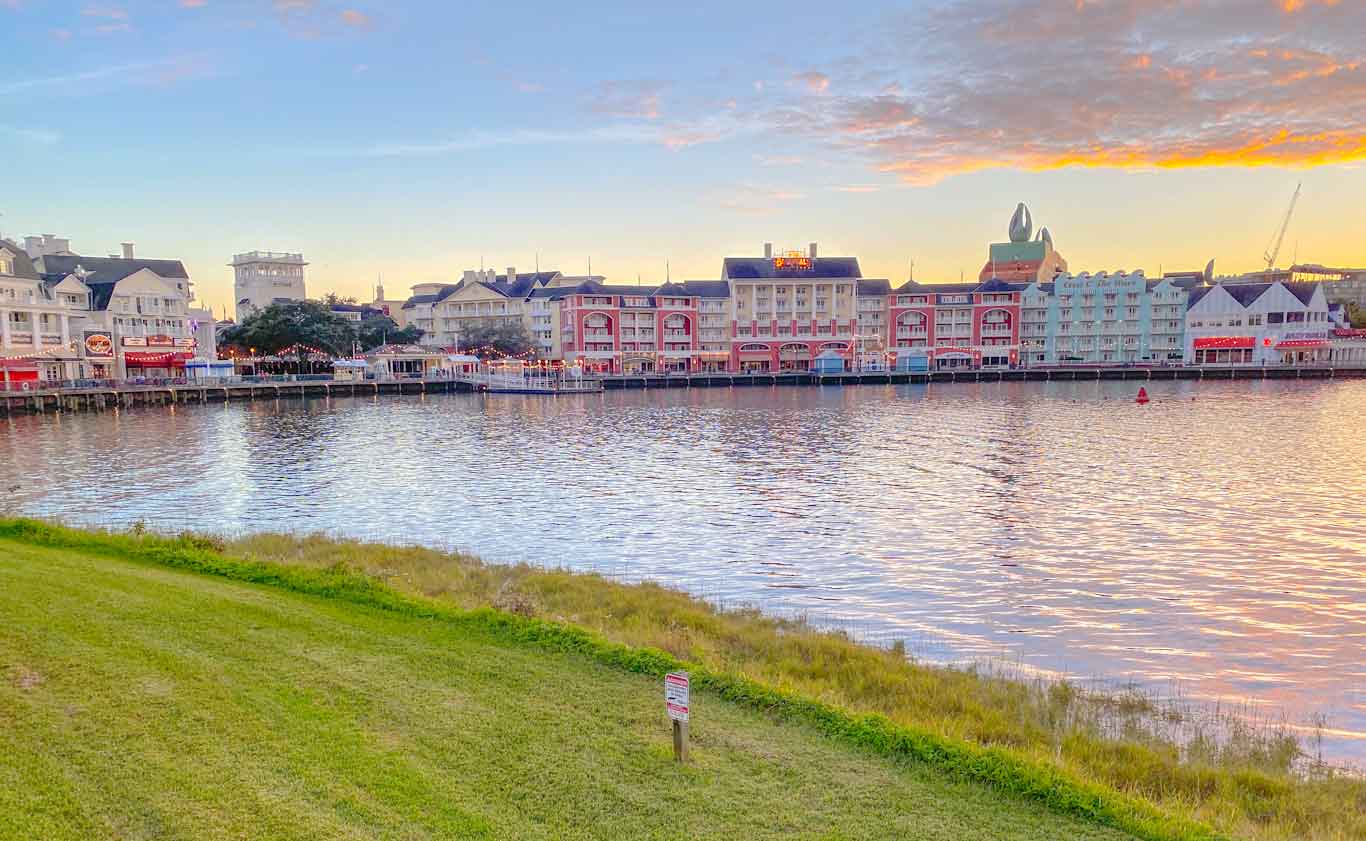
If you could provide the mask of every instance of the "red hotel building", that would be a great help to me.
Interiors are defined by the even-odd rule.
[[[922,284],[912,281],[898,288],[889,296],[888,347],[892,353],[905,349],[922,349],[929,353],[937,368],[1011,365],[1019,362],[1021,295],[1026,284],[991,279],[983,283],[951,284]]]
[[[566,364],[578,364],[588,371],[607,373],[691,372],[699,369],[699,299],[682,284],[668,284],[658,287],[609,285],[589,281],[574,288],[546,290],[542,294],[559,300],[562,352]]]

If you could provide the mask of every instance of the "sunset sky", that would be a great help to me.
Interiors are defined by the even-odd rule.
[[[392,298],[419,281],[448,280],[479,264],[585,272],[588,266],[618,282],[662,281],[668,260],[674,278],[715,278],[723,256],[757,254],[763,241],[860,257],[866,275],[904,280],[912,258],[917,279],[946,281],[976,274],[1019,200],[1027,202],[1074,270],[1197,269],[1215,257],[1221,273],[1257,268],[1299,180],[1305,189],[1280,261],[1366,265],[1366,7],[1360,0],[1007,0],[892,4],[815,2],[553,3],[323,2],[319,0],[0,0],[0,157],[0,233],[69,235],[76,250],[104,255],[133,240],[142,256],[183,258],[204,300],[219,308],[231,302],[230,255],[254,249],[302,251],[310,261],[309,290],[366,296],[380,273]]]

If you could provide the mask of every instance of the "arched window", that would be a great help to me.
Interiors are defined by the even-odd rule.
[[[769,351],[769,347],[764,344],[758,344],[753,343],[740,346],[739,351],[744,353],[767,352]]]

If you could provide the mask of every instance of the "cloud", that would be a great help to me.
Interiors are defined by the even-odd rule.
[[[61,136],[58,132],[27,127],[19,127],[0,124],[0,137],[8,136],[29,144],[47,146],[54,145],[60,142]]]
[[[642,80],[613,80],[601,83],[590,95],[588,106],[591,111],[607,116],[651,120],[658,119],[662,114],[661,104],[663,92],[668,87],[666,83]]]
[[[474,131],[459,137],[423,143],[395,142],[377,144],[360,151],[363,156],[385,158],[416,157],[456,153],[503,147],[542,145],[619,143],[661,143],[661,132],[654,126],[617,124],[578,131],[518,129],[498,132],[488,131]]]
[[[0,84],[0,96],[20,95],[29,96],[40,94],[45,96],[82,95],[131,84],[166,84],[205,74],[209,69],[202,59],[188,59],[177,56],[158,60],[111,65],[59,75],[26,79]]]
[[[1034,171],[1080,166],[1132,169],[1263,165],[1308,166],[1366,160],[1366,63],[1358,39],[1366,27],[1366,3],[1329,0],[1213,0],[1201,3],[1168,0],[947,0],[894,14],[859,39],[854,57],[830,64],[832,76],[810,70],[791,77],[800,91],[772,91],[750,117],[772,135],[803,137],[832,153],[851,155],[913,184],[933,183],[956,174],[1003,168]]]
[[[828,76],[823,73],[815,71],[805,71],[807,72],[798,73],[793,76],[793,80],[804,85],[808,91],[815,93],[825,93],[828,89],[830,85],[830,80]]]
[[[805,199],[804,194],[791,190],[776,189],[748,184],[744,184],[732,189],[720,200],[719,205],[724,209],[750,215],[764,215],[780,211],[783,205]]]
[[[90,17],[113,20],[128,20],[128,14],[126,10],[120,7],[113,6],[87,5],[82,9],[81,14],[86,17]]]
[[[848,185],[839,185],[831,188],[837,192],[852,193],[870,193],[879,192],[880,186],[873,184],[852,184]]]
[[[342,23],[347,26],[357,28],[368,28],[372,23],[371,18],[363,12],[353,9],[345,9],[339,13],[339,18]]]
[[[179,5],[184,8],[200,8],[207,5],[207,0],[179,0]]]

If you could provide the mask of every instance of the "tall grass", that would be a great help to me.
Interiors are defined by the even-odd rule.
[[[1241,715],[1215,714],[1207,720],[1134,691],[1112,694],[1070,684],[1018,679],[995,670],[953,669],[914,663],[901,651],[860,646],[841,634],[817,631],[800,621],[766,617],[752,610],[726,611],[654,584],[624,585],[596,576],[518,566],[493,566],[462,554],[309,537],[259,535],[232,541],[187,537],[170,541],[143,535],[97,536],[21,521],[0,521],[0,534],[59,545],[119,552],[181,566],[397,609],[441,611],[444,603],[520,639],[542,642],[551,629],[612,664],[654,673],[681,663],[691,666],[704,684],[737,701],[800,719],[883,753],[929,760],[957,775],[990,782],[1149,838],[1211,838],[1201,822],[1231,836],[1261,839],[1366,839],[1366,782],[1311,761],[1285,728],[1246,726]],[[1175,819],[1141,805],[1154,802]]]

